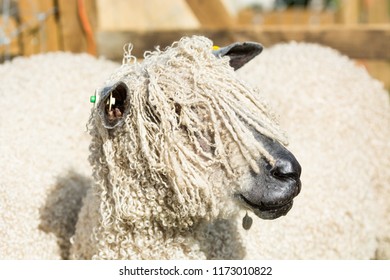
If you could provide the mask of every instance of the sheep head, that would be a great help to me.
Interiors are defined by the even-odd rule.
[[[269,109],[259,97],[257,90],[250,88],[237,78],[234,71],[262,51],[261,45],[254,43],[235,44],[212,52],[212,42],[206,38],[196,36],[182,39],[163,51],[158,50],[146,53],[143,62],[125,61],[98,93],[99,100],[91,115],[90,130],[93,137],[90,159],[100,192],[102,221],[108,226],[118,221],[143,230],[157,226],[179,230],[185,230],[200,221],[229,217],[243,208],[250,209],[258,216],[265,219],[273,219],[286,214],[291,208],[293,199],[300,191],[300,166],[294,157],[285,147],[286,141]]]

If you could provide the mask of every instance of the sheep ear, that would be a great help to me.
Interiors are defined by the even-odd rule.
[[[236,43],[220,48],[213,50],[213,54],[218,57],[226,56],[230,56],[230,66],[236,70],[240,68],[255,57],[262,52],[263,48],[261,44],[253,42],[245,42],[241,43]]]
[[[102,89],[99,94],[100,99],[97,106],[97,110],[100,115],[103,122],[104,127],[108,129],[112,129],[118,126],[124,122],[124,118],[128,111],[128,98],[129,90],[126,84],[122,82],[118,82],[107,86]]]

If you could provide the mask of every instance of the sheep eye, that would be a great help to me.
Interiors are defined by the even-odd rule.
[[[122,83],[120,83],[106,90],[105,96],[102,101],[100,109],[104,116],[104,120],[106,128],[113,128],[118,125],[123,118],[125,113],[126,103],[128,92],[127,87]]]

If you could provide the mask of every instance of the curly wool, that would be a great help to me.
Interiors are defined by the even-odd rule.
[[[285,139],[267,106],[258,99],[259,94],[236,78],[233,68],[229,66],[228,59],[215,57],[212,53],[212,42],[205,37],[182,38],[164,51],[158,50],[146,53],[144,61],[138,64],[127,52],[122,66],[106,84],[111,85],[121,81],[129,87],[123,124],[109,131],[104,126],[104,116],[98,112],[99,103],[92,113],[89,126],[92,137],[90,161],[93,167],[99,208],[97,215],[100,221],[95,230],[95,238],[100,242],[93,258],[191,258],[189,251],[199,251],[194,242],[185,239],[186,234],[202,221],[210,221],[233,214],[235,207],[228,197],[239,187],[235,182],[242,173],[250,167],[257,173],[256,158],[265,157],[272,165],[273,159],[255,138],[253,130],[284,143]],[[155,249],[159,241],[170,247],[165,256],[161,248]],[[188,246],[186,256],[175,255],[175,250]],[[238,156],[243,167],[236,168]],[[76,234],[75,240],[76,246],[81,246]]]

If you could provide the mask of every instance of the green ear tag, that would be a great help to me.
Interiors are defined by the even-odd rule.
[[[96,101],[96,95],[92,96],[90,96],[90,101],[91,103],[95,103]]]

